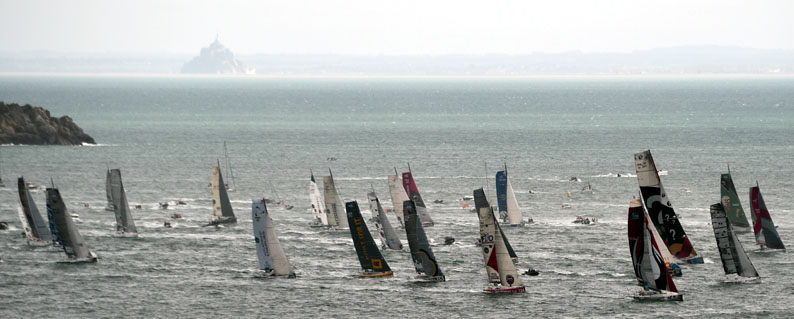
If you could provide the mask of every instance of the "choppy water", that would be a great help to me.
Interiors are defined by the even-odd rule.
[[[56,116],[68,114],[101,144],[88,147],[2,146],[0,155],[5,188],[0,188],[0,220],[10,221],[15,229],[0,233],[0,317],[273,317],[348,316],[407,317],[481,317],[499,315],[511,317],[637,317],[751,316],[789,317],[794,298],[793,259],[790,253],[758,253],[751,234],[739,235],[763,279],[757,285],[725,285],[708,212],[709,205],[719,200],[719,176],[728,163],[747,210],[747,189],[757,181],[785,244],[794,245],[791,196],[794,186],[794,78],[698,78],[362,79],[4,76],[0,78],[0,101],[46,106]],[[425,286],[407,282],[414,272],[407,251],[384,251],[396,277],[385,279],[356,279],[359,266],[349,234],[309,230],[308,170],[319,176],[332,168],[342,195],[365,206],[370,184],[389,208],[386,175],[405,170],[409,161],[426,203],[441,198],[444,204],[428,204],[436,225],[426,231],[437,244],[447,235],[457,238],[455,245],[432,247],[448,281]],[[687,266],[676,284],[685,297],[684,303],[637,303],[629,297],[636,288],[627,245],[626,223],[628,203],[638,190],[632,154],[651,148],[659,168],[669,172],[661,179],[696,249],[707,258],[704,265]],[[477,216],[462,208],[462,197],[485,185],[486,164],[492,198],[494,172],[506,161],[525,217],[532,216],[537,223],[525,228],[505,230],[520,258],[541,271],[539,277],[524,277],[527,294],[493,297],[480,292],[486,281],[480,250],[474,245],[478,231]],[[96,265],[61,265],[63,254],[28,248],[21,237],[16,212],[15,178],[22,175],[39,186],[53,178],[69,208],[80,215],[78,227],[100,260]],[[269,208],[279,228],[280,241],[299,276],[296,280],[259,278],[250,219],[251,198],[281,198],[296,209]],[[209,169],[222,154],[222,141],[227,141],[237,187],[230,195],[239,224],[219,229],[199,227],[210,217]],[[141,235],[138,239],[113,238],[114,216],[103,210],[105,168],[121,168],[130,204],[144,207],[132,212]],[[581,226],[570,223],[578,214],[600,218],[597,225]],[[171,229],[162,228],[162,223],[174,211],[186,216]],[[586,181],[593,183],[594,195],[577,192]],[[44,207],[43,191],[33,195],[40,208]],[[171,201],[169,211],[158,210],[158,202]],[[568,182],[570,176],[579,176],[584,182]],[[172,205],[182,199],[187,205]]]

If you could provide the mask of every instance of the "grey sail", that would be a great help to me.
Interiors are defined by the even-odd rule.
[[[411,255],[416,271],[422,278],[437,281],[445,281],[444,275],[438,265],[428,241],[421,222],[418,216],[415,202],[408,200],[403,203],[403,211],[405,218],[405,224],[406,234],[410,249]]]
[[[111,172],[111,191],[113,202],[113,206],[117,223],[116,229],[118,232],[130,234],[137,234],[137,229],[132,218],[122,181],[120,169],[113,169]]]
[[[113,202],[111,184],[111,171],[108,169],[106,173],[106,194],[107,204],[105,208],[105,210],[110,211],[114,211],[113,206]]]
[[[62,199],[58,189],[51,188],[47,188],[47,208],[53,219],[58,235],[58,239],[66,254],[71,259],[91,259],[95,257],[86,244],[75,225]]]
[[[29,190],[23,177],[18,178],[18,189],[20,200],[25,216],[33,234],[35,237],[44,242],[49,242],[53,240],[51,232],[48,226],[48,222],[44,220],[31,196]]]
[[[339,220],[344,217],[339,209],[342,204],[336,201],[337,196],[333,178],[332,176],[323,176],[324,203],[328,224],[331,226],[339,226]]]
[[[376,222],[376,227],[381,239],[383,247],[387,247],[394,250],[401,250],[403,247],[396,233],[386,215],[375,192],[368,193],[368,198],[370,205],[370,209]]]
[[[724,270],[726,274],[735,274],[745,277],[758,277],[759,275],[736,236],[730,221],[727,217],[724,207],[721,203],[717,203],[710,206],[711,219],[719,253],[722,261]]]
[[[374,277],[389,276],[393,275],[390,268],[378,248],[361,214],[357,202],[354,201],[346,203],[346,214],[350,227],[350,231],[358,256],[363,272],[362,277]]]
[[[213,199],[213,210],[214,218],[211,220],[210,225],[215,225],[223,223],[236,223],[236,219],[230,202],[220,169],[219,162],[212,170],[211,183]]]

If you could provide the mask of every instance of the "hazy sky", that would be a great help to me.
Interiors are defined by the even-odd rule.
[[[454,0],[316,0],[203,1],[199,0],[160,1],[66,0],[56,1],[34,0],[0,0],[0,52],[42,50],[73,52],[197,53],[220,33],[220,41],[236,53],[268,53],[384,55],[410,54],[414,55],[554,52],[577,50],[587,52],[624,51],[685,45],[731,45],[757,48],[794,49],[794,1],[674,0],[511,1],[492,0],[476,1]]]

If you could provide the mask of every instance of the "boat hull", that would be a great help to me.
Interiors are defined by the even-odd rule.
[[[387,277],[391,277],[395,274],[394,273],[390,271],[388,272],[372,272],[362,273],[357,275],[358,278],[368,278]]]
[[[657,292],[647,293],[645,291],[641,291],[633,296],[634,299],[640,301],[683,301],[683,295],[677,293],[665,291],[661,292]]]
[[[442,282],[446,281],[445,276],[437,276],[433,277],[421,275],[417,275],[417,276],[410,280],[415,283],[431,283]]]
[[[85,258],[77,258],[58,261],[58,263],[69,264],[93,263],[99,262],[98,261],[98,257],[92,251],[89,256]]]
[[[482,290],[486,293],[500,294],[501,293],[525,293],[527,289],[523,286],[518,286],[520,287],[499,288],[490,287]]]
[[[211,221],[207,224],[204,226],[215,226],[223,224],[234,224],[238,221],[235,217],[231,217],[229,218],[221,218],[215,219]]]

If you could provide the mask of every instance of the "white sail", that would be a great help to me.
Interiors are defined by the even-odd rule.
[[[313,174],[311,176],[309,187],[309,195],[312,207],[312,213],[315,220],[319,220],[320,225],[327,226],[329,225],[328,215],[327,215],[324,203]]]
[[[382,247],[387,247],[394,250],[402,250],[402,245],[396,233],[392,227],[374,191],[367,194],[371,211],[376,223],[376,227],[382,243]]]
[[[132,218],[122,181],[121,174],[119,169],[113,169],[111,172],[111,189],[113,202],[113,206],[117,223],[117,231],[126,235],[137,236],[137,229]]]
[[[508,222],[513,225],[519,225],[523,223],[521,210],[512,187],[510,180],[508,175],[507,182],[507,200],[508,218]]]
[[[287,276],[294,277],[295,275],[281,246],[275,231],[275,227],[272,219],[268,213],[264,200],[254,200],[252,204],[252,214],[253,228],[256,244],[260,269],[277,276]]]
[[[346,211],[345,210],[345,204],[338,192],[332,174],[328,176],[324,176],[324,196],[326,209],[328,213],[329,224],[337,227],[340,229],[347,229],[349,228]],[[336,222],[332,222],[332,217],[333,219]]]
[[[488,204],[482,188],[474,191],[475,203],[477,208],[480,225],[480,241],[489,282],[493,285],[500,285],[502,289],[507,288],[522,287],[523,283],[519,276],[511,257],[504,239],[498,226],[493,210]]]
[[[657,243],[664,243],[661,237],[658,233],[649,216],[645,210],[643,210],[645,215],[646,221],[649,226],[651,235]],[[662,257],[665,264],[668,265],[678,264],[679,262],[670,252],[668,249],[660,249],[659,251]]]
[[[34,243],[38,242],[38,239],[33,235],[31,227],[28,222],[24,212],[21,204],[18,203],[18,207],[17,205],[18,210],[19,218],[23,228],[24,232],[28,245],[34,244]]]
[[[388,176],[388,185],[391,198],[393,205],[393,210],[397,217],[398,221],[401,224],[399,225],[404,227],[404,222],[403,203],[409,199],[406,193],[399,176],[398,175]]]

